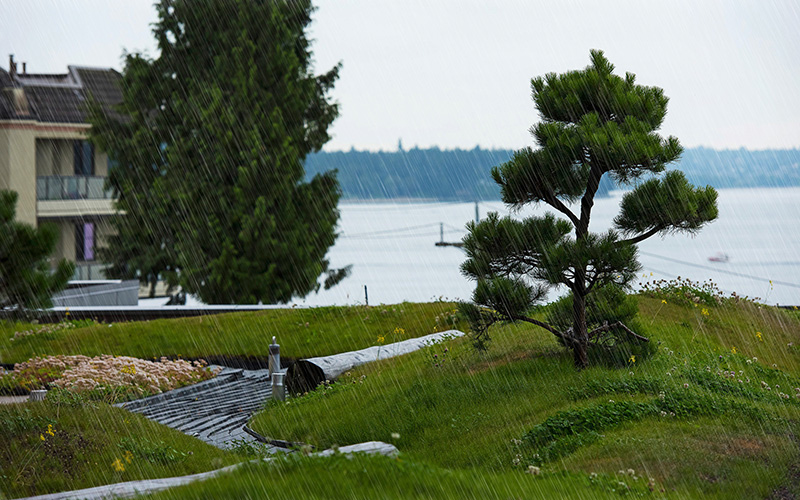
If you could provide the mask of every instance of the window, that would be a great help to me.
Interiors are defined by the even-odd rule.
[[[92,261],[96,258],[94,252],[95,246],[95,227],[94,223],[77,223],[75,229],[76,261]]]
[[[89,141],[81,140],[73,140],[74,162],[74,175],[79,176],[90,176],[94,175],[94,147]]]

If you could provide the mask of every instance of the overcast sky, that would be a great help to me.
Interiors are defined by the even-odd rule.
[[[395,149],[401,137],[405,147],[492,147],[517,148],[532,144],[527,129],[538,119],[530,98],[530,77],[586,67],[592,48],[603,49],[620,74],[635,72],[639,83],[662,87],[671,102],[662,132],[677,136],[686,147],[745,148],[754,149],[800,147],[800,4],[796,0],[658,1],[559,1],[543,2],[515,0],[320,0],[311,29],[318,71],[322,72],[341,60],[344,67],[333,94],[341,105],[341,115],[333,127],[334,138],[325,149]],[[0,5],[0,66],[8,68],[7,54],[28,63],[28,72],[65,72],[68,64],[120,68],[121,52],[143,50],[157,56],[149,27],[156,17],[150,1],[66,0],[1,0]]]

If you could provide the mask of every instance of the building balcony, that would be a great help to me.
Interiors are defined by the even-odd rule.
[[[46,176],[37,178],[37,218],[49,219],[58,218],[81,218],[114,215],[114,211],[112,191],[105,189],[105,177],[91,176]]]
[[[106,177],[90,176],[47,176],[43,177],[37,177],[37,200],[41,201],[64,200],[98,200],[113,199],[113,194],[111,189],[105,189]]]

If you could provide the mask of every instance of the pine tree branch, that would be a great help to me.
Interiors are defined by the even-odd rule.
[[[586,290],[587,294],[591,292],[598,281],[597,277],[597,273],[593,273],[593,277],[587,278],[588,284],[586,287]]]
[[[508,316],[510,320],[517,321],[521,321],[533,324],[542,328],[548,331],[557,337],[563,339],[568,345],[576,340],[546,323],[524,316]]]
[[[600,180],[606,171],[602,167],[598,165],[597,160],[592,158],[591,151],[589,155],[591,165],[585,193],[581,200],[581,206],[580,225],[576,227],[576,237],[580,238],[588,232],[588,228],[595,195],[599,187]]]
[[[640,242],[652,236],[665,229],[665,226],[659,225],[650,230],[635,237],[624,240],[617,241],[617,246],[621,246],[627,244],[635,244]]]
[[[611,330],[615,328],[620,328],[622,329],[631,336],[640,341],[645,342],[649,342],[649,339],[637,334],[631,330],[625,325],[621,321],[611,324],[606,323],[602,326],[595,329],[588,333],[590,338],[599,333],[605,332]]]
[[[554,208],[560,212],[568,217],[568,218],[576,228],[579,223],[578,217],[560,200],[556,197],[552,191],[548,191],[543,198],[545,202],[549,204]]]

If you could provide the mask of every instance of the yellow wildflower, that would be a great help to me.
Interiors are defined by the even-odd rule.
[[[709,314],[708,309],[704,308],[703,308],[701,312],[702,314],[703,315],[708,316]]]
[[[54,436],[54,433],[53,429],[52,424],[48,424],[48,427],[46,433],[47,434],[51,436]]]
[[[124,455],[125,462],[126,461],[129,465],[132,461],[133,455],[131,451],[127,450]]]
[[[631,355],[630,359],[629,360],[630,363],[635,363],[636,361],[635,355]]]
[[[113,462],[112,461],[112,466],[116,472],[123,472],[125,469],[123,462],[118,458]]]
[[[40,439],[41,441],[45,441],[45,439],[43,434],[40,434]]]
[[[383,335],[377,337],[377,341],[379,344],[383,344],[385,340],[385,336],[381,336]]]
[[[736,354],[737,351],[736,347],[732,347],[731,352],[734,354]]]
[[[762,334],[761,332],[756,332],[756,335],[759,341],[763,341]]]
[[[403,328],[398,327],[394,329],[394,334],[397,335],[401,336],[405,334],[405,332]]]
[[[662,299],[661,303],[663,304],[667,304],[667,301],[663,299]]]

